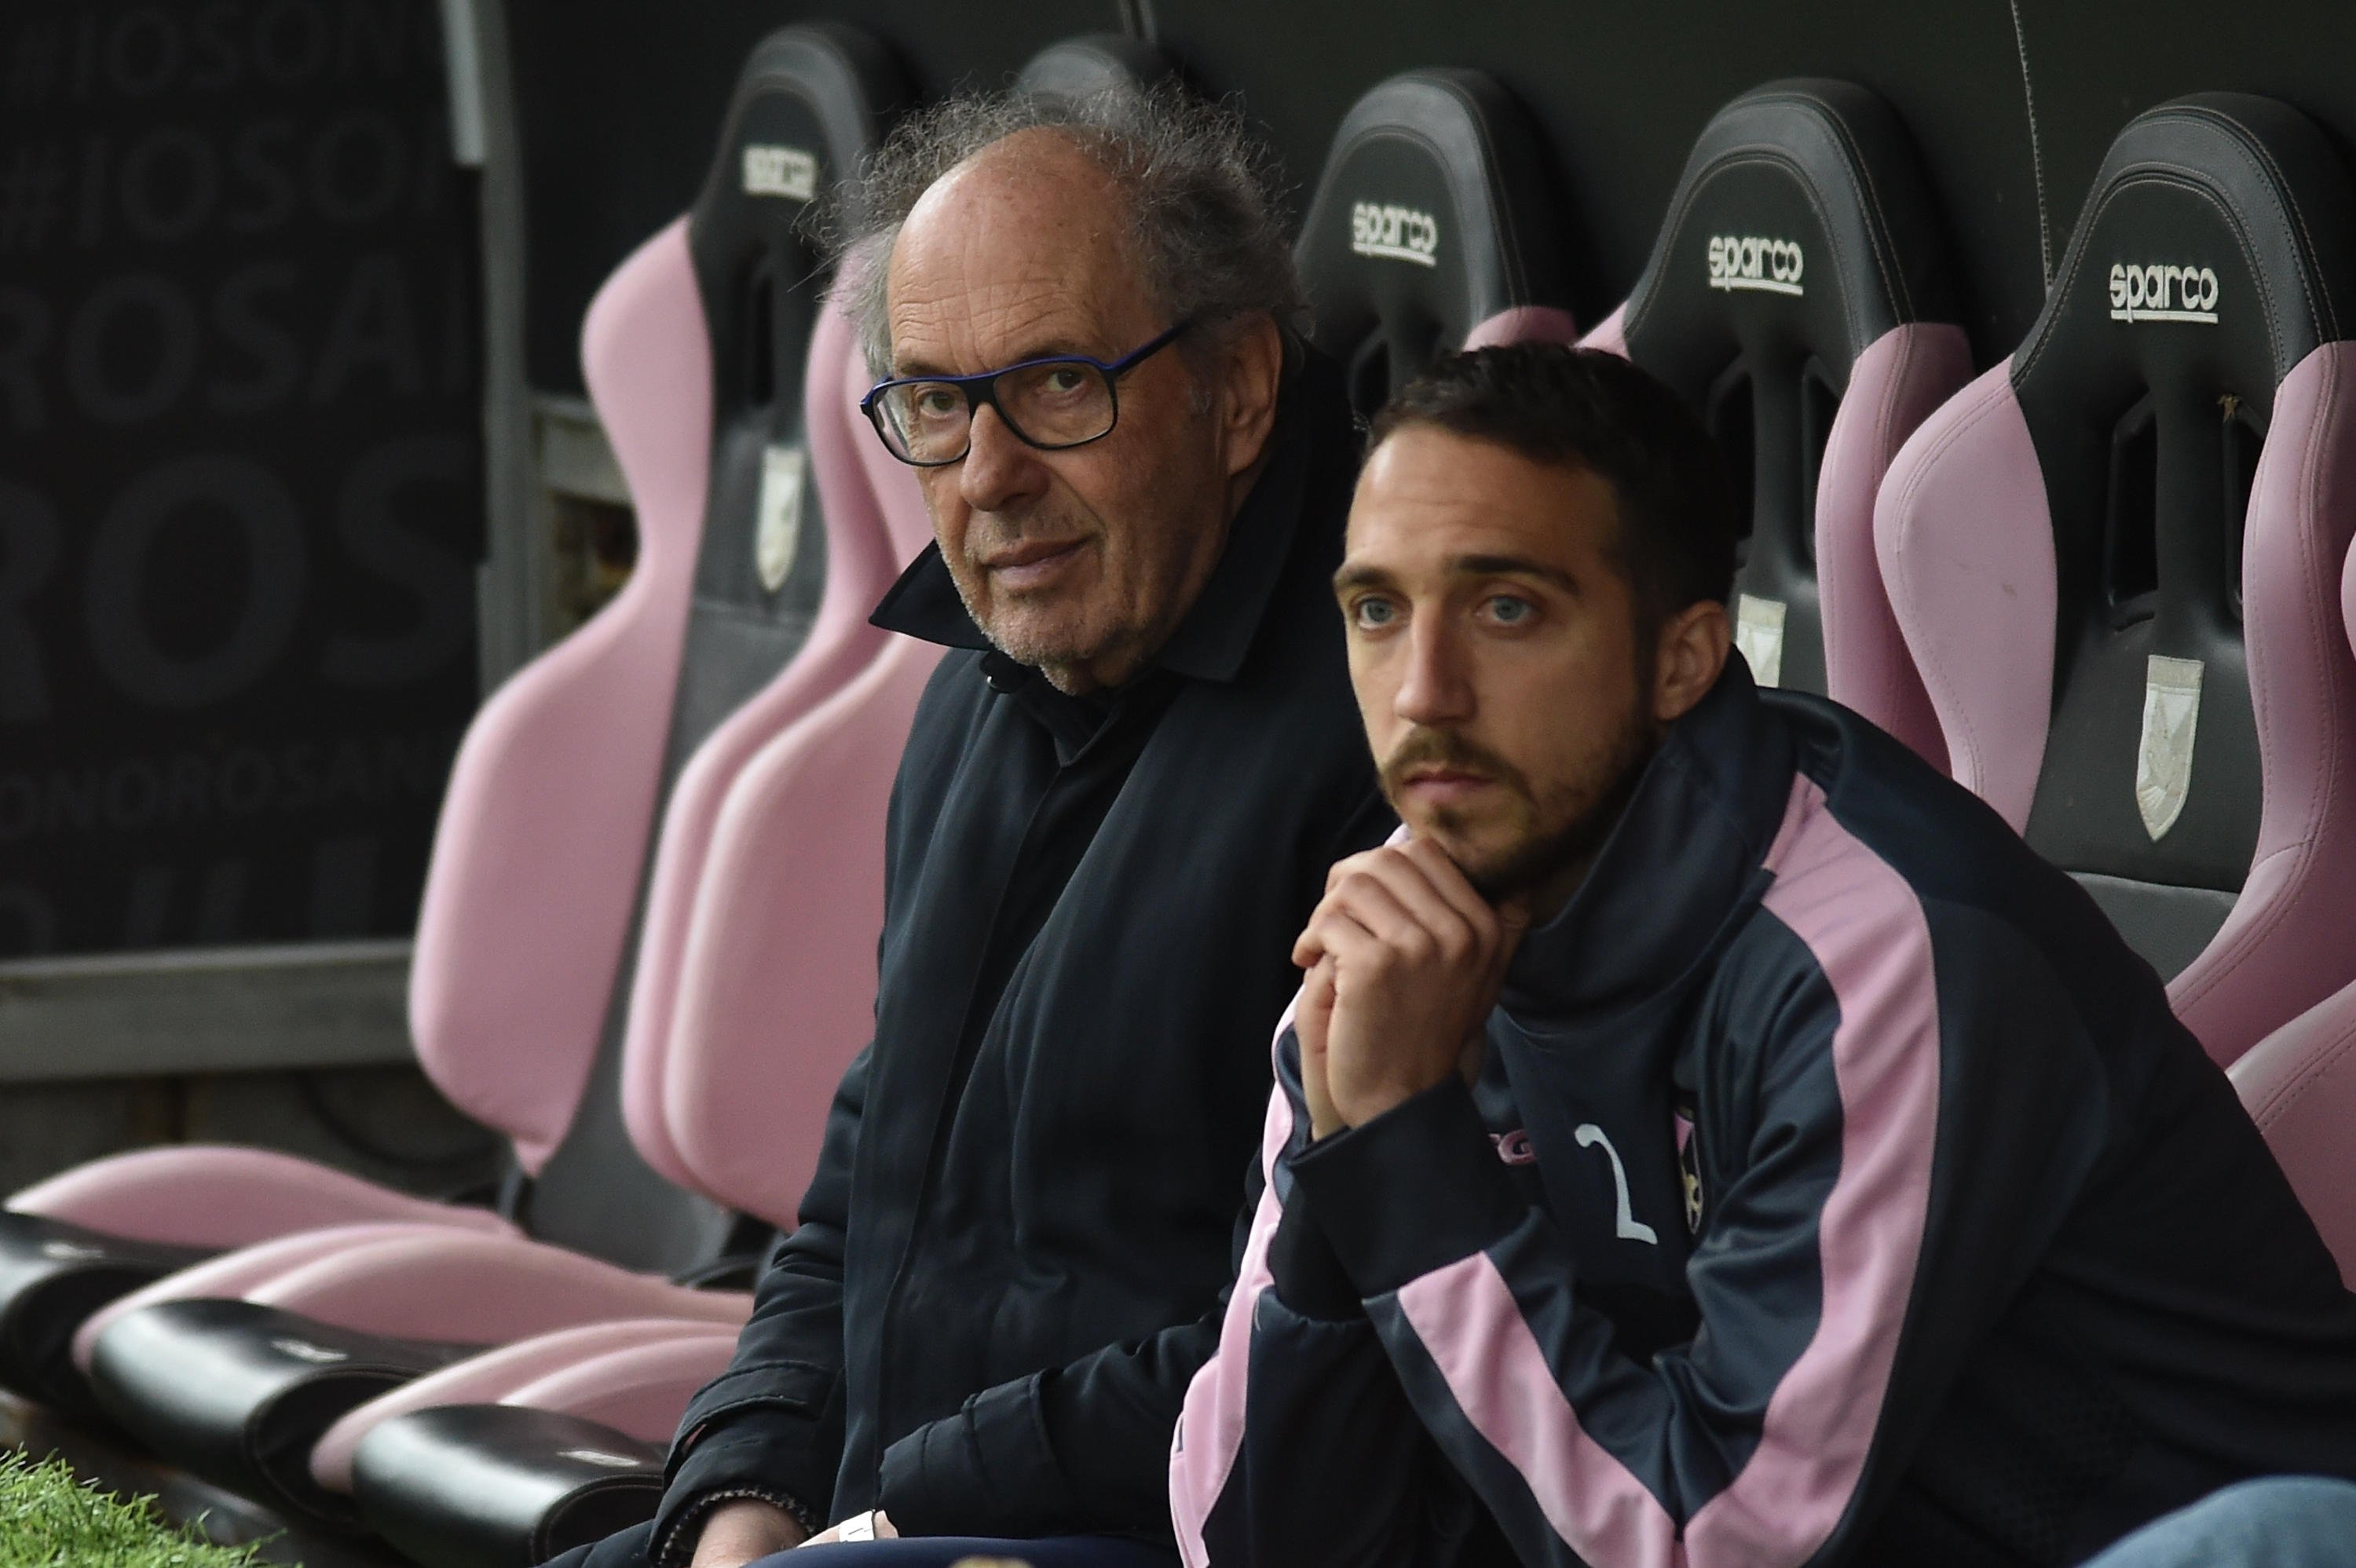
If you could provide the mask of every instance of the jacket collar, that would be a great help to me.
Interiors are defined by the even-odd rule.
[[[1270,459],[1230,525],[1227,542],[1214,572],[1179,627],[1139,676],[1161,670],[1204,681],[1226,682],[1235,679],[1258,633],[1291,546],[1319,450],[1348,429],[1338,367],[1312,352],[1281,392]],[[870,620],[878,627],[950,647],[987,650],[992,646],[967,611],[936,543],[926,547],[887,592]]]
[[[1665,989],[1704,955],[1762,864],[1785,813],[1798,755],[1789,730],[1764,704],[1742,660],[1730,658],[1712,692],[1671,728],[1582,886],[1560,915],[1527,935],[1510,966],[1501,999],[1509,1013],[1536,1021],[1564,1022],[1616,1013]]]

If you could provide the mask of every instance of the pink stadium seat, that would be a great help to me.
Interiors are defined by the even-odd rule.
[[[707,472],[715,538],[755,549],[705,549],[692,563],[695,609],[673,664],[680,700],[665,727],[674,752],[683,736],[707,741],[680,769],[648,891],[653,942],[639,942],[631,994],[652,986],[635,1034],[607,1021],[614,1102],[603,1117],[618,1132],[628,1113],[625,1082],[660,1083],[633,1059],[665,1049],[663,1006],[680,957],[680,912],[733,773],[764,743],[873,663],[884,639],[863,619],[901,564],[850,441],[851,400],[865,386],[847,323],[787,319],[809,288],[802,239],[741,154],[781,141],[830,147],[821,169],[858,155],[840,144],[849,130],[870,135],[888,100],[875,84],[888,72],[875,45],[842,29],[789,29],[755,50],[732,112],[719,173],[691,221],[672,227],[634,258],[593,309],[584,360],[637,496],[684,494],[691,473],[700,507]],[[321,1491],[299,1459],[341,1409],[474,1349],[617,1317],[674,1319],[673,1339],[712,1339],[712,1325],[741,1322],[750,1298],[704,1290],[508,1234],[474,1247],[456,1233],[345,1234],[334,1249],[278,1259],[235,1254],[189,1276],[152,1286],[86,1328],[77,1345],[110,1411],[160,1448],[217,1478],[312,1518],[349,1520],[350,1503]],[[665,298],[681,308],[648,326],[667,352],[700,354],[695,375],[636,375],[603,325],[626,306]],[[695,454],[641,485],[646,443],[628,439],[634,414],[702,427]],[[772,554],[822,565],[831,587],[811,614],[788,608],[797,580]],[[776,357],[809,340],[809,387],[780,396]],[[668,1143],[650,1140],[629,1157],[684,1177]],[[799,512],[801,539],[777,552],[766,524]],[[476,1068],[468,1083],[521,1091],[516,1074]],[[797,646],[809,656],[749,690],[745,674],[773,670]],[[667,1349],[654,1356],[670,1387],[690,1362]],[[569,760],[573,783],[601,772],[593,751]],[[805,496],[804,451],[817,470],[818,505]],[[188,1384],[220,1384],[221,1399],[189,1399]],[[566,1150],[581,1143],[585,1115],[564,1136]],[[560,793],[568,780],[549,776],[541,793]],[[745,347],[744,325],[768,325]],[[626,1204],[607,1224],[630,1225]],[[772,256],[780,234],[795,248]]]
[[[875,443],[855,410],[867,381],[850,323],[839,311],[824,312],[811,333],[811,387],[807,410],[809,449],[827,513],[827,576],[823,597],[807,644],[781,677],[742,706],[700,747],[681,772],[666,815],[648,892],[637,979],[631,993],[621,1087],[626,1125],[636,1147],[659,1173],[680,1187],[724,1191],[699,1179],[679,1155],[659,1106],[697,889],[713,865],[713,836],[731,786],[760,749],[845,687],[882,652],[887,637],[867,617],[915,549],[894,535],[881,509],[880,494],[905,492],[905,478],[886,487],[848,482]],[[752,1211],[790,1215],[791,1211],[739,1203]],[[837,396],[820,396],[820,379],[830,379]]]
[[[2356,1168],[2351,1168],[2351,1147],[2356,1141],[2356,984],[2350,985],[2265,1038],[2233,1063],[2227,1072],[2339,1264],[2343,1282],[2356,1282]]]
[[[352,1489],[352,1460],[360,1439],[391,1417],[448,1405],[495,1403],[531,1404],[601,1421],[645,1442],[668,1438],[682,1407],[675,1402],[660,1412],[643,1407],[648,1371],[659,1374],[658,1391],[675,1391],[680,1375],[693,1376],[691,1389],[719,1373],[734,1344],[735,1330],[669,1317],[608,1320],[523,1339],[420,1377],[358,1408],[333,1425],[312,1451],[309,1463],[315,1478],[328,1490],[348,1493]],[[582,1385],[578,1374],[584,1366],[604,1369],[608,1391],[628,1390],[636,1403],[627,1422],[576,1406],[604,1397],[598,1388]],[[551,1383],[559,1377],[570,1380],[559,1390],[579,1390],[578,1400],[550,1402]],[[623,1358],[650,1350],[644,1366],[622,1366]],[[708,1362],[717,1344],[718,1365]]]
[[[1586,346],[1624,355],[1675,387],[1719,433],[1750,507],[1734,609],[1738,644],[1758,682],[1833,696],[1944,766],[1942,737],[1884,595],[1872,546],[1873,500],[1901,443],[1970,376],[1969,350],[1945,272],[1946,246],[1910,139],[1889,106],[1859,87],[1833,80],[1773,82],[1734,100],[1707,125],[1686,165],[1651,261],[1629,299],[1584,339]]]
[[[424,891],[411,981],[411,1023],[422,1066],[451,1103],[509,1136],[519,1171],[540,1171],[573,1119],[596,1050],[610,979],[619,963],[653,813],[686,625],[709,462],[711,364],[682,224],[648,241],[602,291],[584,327],[584,362],[637,507],[640,553],[630,581],[597,617],[511,678],[480,710],[455,761]],[[78,1413],[91,1413],[87,1392],[57,1353],[91,1307],[220,1245],[260,1240],[273,1213],[294,1228],[367,1221],[437,1221],[460,1231],[516,1231],[499,1215],[419,1201],[302,1160],[252,1150],[192,1147],[99,1161],[16,1196],[11,1204],[7,1241],[50,1248],[60,1288],[13,1290],[0,1315],[26,1320],[0,1372],[17,1389]],[[298,1195],[269,1200],[259,1190],[283,1181]],[[230,1232],[220,1217],[236,1211],[252,1219]],[[70,1288],[95,1277],[102,1291]]]
[[[1934,709],[1954,773],[2082,883],[2165,977],[2179,1015],[2223,1063],[2356,976],[2356,926],[2343,912],[2356,862],[2356,686],[2336,581],[2356,520],[2356,351],[2334,312],[2356,295],[2356,194],[2335,151],[2305,117],[2272,101],[2216,93],[2164,105],[2133,121],[2112,146],[2037,325],[2020,348],[1927,420],[1893,464],[1876,507],[1876,548],[1892,606]]]
[[[217,1477],[237,1473],[206,1441],[243,1407],[199,1406],[175,1418],[156,1369],[198,1356],[245,1360],[256,1337],[341,1347],[357,1339],[454,1349],[492,1345],[553,1377],[579,1343],[564,1333],[616,1318],[668,1318],[669,1328],[644,1330],[634,1364],[616,1346],[595,1347],[607,1372],[630,1383],[639,1411],[669,1398],[676,1410],[709,1373],[683,1344],[712,1339],[711,1325],[741,1322],[749,1297],[688,1287],[513,1236],[466,1240],[408,1230],[380,1242],[345,1232],[332,1248],[230,1255],[127,1296],[87,1324],[76,1346],[110,1409],[160,1449]],[[699,1082],[730,1107],[799,1115],[790,1093],[808,1092],[820,1117],[834,1080],[863,1039],[880,909],[884,803],[932,648],[881,635],[861,639],[841,613],[831,623],[846,640],[871,647],[867,667],[779,731],[746,762],[739,784],[782,773],[789,781],[776,826],[824,848],[794,868],[772,853],[758,871],[793,873],[758,891],[785,896],[728,922],[755,943],[742,958],[769,982],[788,975],[798,986],[753,1027],[708,1041],[693,1019],[703,962],[682,932],[674,1019],[633,1036],[621,1076],[631,1125],[663,1128],[665,1160],[691,1189],[787,1228],[816,1154],[813,1142],[797,1172],[780,1158],[774,1133],[753,1143],[760,1182],[717,1182],[694,1167],[692,1141],[670,1136],[679,1118],[638,1098],[681,1077],[680,1062],[711,1063]],[[832,312],[813,340],[811,408],[830,530],[843,531],[846,559],[885,568],[863,574],[871,601],[930,536],[910,471],[816,432],[844,422],[865,383],[849,324]],[[281,1468],[237,1478],[316,1517],[348,1516],[349,1453],[378,1422],[413,1408],[402,1387],[394,1398],[344,1415],[337,1454],[299,1477]],[[662,841],[702,859],[706,876],[735,870],[736,794],[721,799],[676,794]],[[777,912],[838,944],[820,966],[779,967],[776,933],[760,923]],[[723,726],[681,774],[696,781],[713,747],[744,747],[744,730]],[[695,844],[677,827],[680,812],[707,810],[704,843]],[[663,1051],[669,1068],[649,1072],[632,1057]],[[790,674],[754,701],[765,704],[793,685]],[[412,1360],[440,1365],[451,1354],[429,1349]],[[642,974],[661,950],[641,944]]]
[[[2230,1077],[2339,1264],[2343,1282],[2356,1288],[2356,1162],[2350,1157],[2356,1142],[2356,983],[2351,983],[2252,1047],[2228,1068]],[[2356,645],[2356,549],[2351,549],[2340,578],[2340,613],[2352,645]]]
[[[623,1082],[630,1125],[658,1128],[684,1183],[787,1230],[816,1163],[818,1136],[837,1080],[868,1036],[874,984],[874,947],[881,929],[884,811],[915,704],[939,651],[929,645],[875,633],[878,648],[865,669],[767,741],[744,766],[710,819],[681,943],[672,1015],[660,1030],[634,1035]],[[851,481],[830,474],[830,517],[862,517],[885,543],[869,605],[932,538],[915,480],[871,438],[838,448]],[[703,1321],[643,1328],[635,1346],[598,1346],[605,1376],[626,1381],[641,1412],[669,1401],[671,1419],[711,1372],[680,1344],[710,1339]],[[813,342],[812,432],[848,420],[867,383],[847,321],[833,313]],[[327,1491],[352,1491],[352,1456],[377,1424],[426,1407],[408,1386],[350,1411],[314,1456],[313,1474]],[[451,1367],[440,1386],[455,1392],[478,1360],[494,1369],[528,1362],[554,1376],[574,1339],[560,1332]],[[821,362],[837,376],[838,397],[821,400],[815,385]],[[594,1414],[570,1394],[560,1409],[587,1420]],[[493,1397],[515,1405],[540,1403],[510,1388]],[[637,1056],[659,1050],[663,1059],[651,1068]],[[677,805],[664,841],[674,842]]]

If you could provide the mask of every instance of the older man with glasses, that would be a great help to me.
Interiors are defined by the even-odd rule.
[[[734,1565],[792,1546],[911,1568],[980,1554],[1101,1568],[1173,1563],[1165,1458],[1186,1382],[1214,1349],[1269,1083],[1269,1040],[1295,985],[1287,955],[1335,859],[1379,842],[1393,825],[1355,727],[1330,590],[1359,447],[1336,368],[1307,350],[1292,329],[1301,304],[1270,166],[1231,116],[1170,91],[1073,103],[965,97],[903,126],[844,203],[841,240],[877,385],[862,404],[884,446],[920,473],[937,540],[884,598],[877,624],[950,648],[919,709],[894,792],[875,1037],[843,1080],[800,1226],[772,1257],[733,1366],[686,1414],[658,1520],[593,1549],[592,1563]]]

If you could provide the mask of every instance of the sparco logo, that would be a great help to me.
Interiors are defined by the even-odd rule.
[[[2108,272],[2110,319],[2125,322],[2172,322],[2216,325],[2220,288],[2219,279],[2211,268],[2158,264],[2138,266],[2115,263]]]
[[[1352,218],[1352,249],[1356,254],[1410,262],[1427,267],[1435,266],[1439,238],[1436,219],[1429,213],[1401,206],[1360,202],[1354,205]]]
[[[1724,290],[1757,290],[1797,296],[1803,294],[1804,254],[1798,242],[1751,236],[1712,236],[1708,241],[1709,287]]]

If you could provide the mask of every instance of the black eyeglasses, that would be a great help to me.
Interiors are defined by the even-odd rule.
[[[915,378],[881,381],[865,395],[860,406],[892,454],[913,466],[942,466],[961,461],[970,450],[972,419],[979,406],[994,408],[1012,433],[1031,447],[1059,451],[1086,444],[1108,435],[1118,421],[1117,379],[1174,340],[1191,325],[1183,321],[1129,355],[1110,363],[1078,355],[1039,358],[973,376]]]

